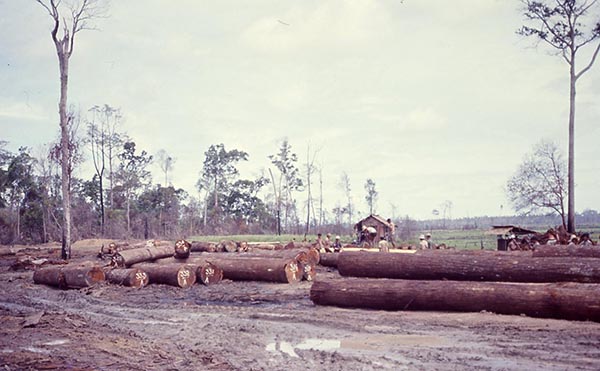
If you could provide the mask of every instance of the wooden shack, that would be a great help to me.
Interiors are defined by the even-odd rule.
[[[388,233],[390,228],[387,220],[378,215],[371,214],[367,217],[361,220],[354,225],[354,228],[357,234],[360,234],[363,226],[368,227],[373,227],[378,232],[374,240],[376,242],[378,241]]]
[[[538,232],[511,225],[503,225],[501,226],[493,226],[489,231],[485,232],[485,234],[497,236],[497,251],[504,251],[508,250],[508,244],[512,238],[519,236],[530,235],[534,235]]]

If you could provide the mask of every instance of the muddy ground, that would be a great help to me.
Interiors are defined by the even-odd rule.
[[[45,246],[0,258],[0,368],[7,370],[35,369],[110,370],[273,370],[292,369],[335,370],[506,370],[600,370],[600,323],[567,321],[498,315],[491,313],[393,312],[315,306],[309,299],[310,282],[293,285],[255,282],[224,281],[212,286],[197,285],[187,290],[161,285],[151,285],[140,290],[103,284],[87,289],[63,291],[33,284],[31,270],[9,268],[17,258],[27,254],[34,257],[58,257],[56,246]],[[74,246],[75,260],[93,257],[99,248],[99,241],[89,241]],[[319,267],[317,279],[339,277],[335,270]]]

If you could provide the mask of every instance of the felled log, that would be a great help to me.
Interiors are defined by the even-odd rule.
[[[299,263],[300,270],[302,271],[302,279],[311,282],[315,280],[317,274],[315,264],[311,263]]]
[[[140,269],[134,268],[130,268],[128,269],[112,269],[106,273],[106,277],[107,281],[113,284],[121,285],[130,287],[141,288],[146,286],[149,282],[149,278],[147,273]]]
[[[543,245],[537,246],[533,253],[533,257],[572,257],[595,258],[600,258],[600,247],[586,246],[575,246],[553,245]]]
[[[205,285],[212,285],[220,282],[223,278],[223,270],[219,267],[209,262],[197,262],[196,264],[192,263],[196,268],[197,281]]]
[[[11,247],[0,247],[0,256],[4,256],[15,255],[17,252],[19,250]]]
[[[175,258],[180,259],[185,259],[189,257],[191,249],[191,244],[187,241],[186,241],[182,239],[176,241],[174,248],[174,254]]]
[[[315,243],[307,242],[290,241],[290,242],[282,246],[283,249],[288,249],[307,248],[311,248],[315,246]]]
[[[218,251],[217,246],[215,243],[210,242],[196,241],[192,241],[191,244],[191,249],[189,249],[193,252],[214,252]]]
[[[173,264],[163,265],[147,263],[136,266],[146,272],[148,276],[150,284],[165,284],[177,287],[187,288],[193,285],[196,281],[196,274],[195,267],[184,264]]]
[[[228,240],[224,240],[219,243],[219,245],[221,250],[227,252],[236,252],[237,250],[237,243],[234,241]]]
[[[251,250],[250,252],[244,253],[235,254],[236,256],[243,257],[266,257],[289,258],[297,259],[296,260],[301,263],[308,263],[309,261],[308,251],[301,249],[296,249],[292,250]]]
[[[446,254],[438,256],[411,254],[350,252],[342,252],[338,258],[338,271],[343,276],[408,279],[423,280],[440,280],[444,279],[453,280],[531,282],[561,282],[566,281],[595,283],[600,281],[600,260],[594,259],[568,258],[535,258],[519,254],[515,257],[511,254],[503,255],[476,255]]]
[[[95,284],[105,280],[105,276],[104,272],[100,267],[96,266],[78,266],[72,267],[66,266],[61,268],[63,274],[65,279],[65,284],[67,288],[81,288],[93,286]]]
[[[287,283],[292,283],[299,282],[302,278],[303,274],[296,260],[292,258],[262,257],[240,257],[241,254],[217,254],[203,253],[199,258],[208,261],[223,270],[223,278],[238,281],[261,281]]]
[[[564,283],[525,283],[479,282],[404,280],[382,279],[346,278],[341,280],[315,281],[311,287],[310,298],[316,305],[328,305],[352,308],[366,308],[382,310],[445,311],[470,312],[487,311],[502,314],[518,315],[523,314],[534,317],[600,321],[600,284]]]
[[[119,252],[113,256],[112,261],[113,265],[120,267],[128,267],[136,263],[138,263],[171,256],[174,256],[174,248],[171,244],[167,246],[159,246],[144,248],[133,249]]]
[[[323,266],[332,267],[337,268],[339,253],[328,253],[324,254],[320,254],[320,259],[319,264]]]
[[[210,285],[218,283],[223,279],[223,270],[219,267],[209,262],[204,258],[196,256],[191,256],[186,259],[177,259],[174,257],[163,258],[152,261],[152,264],[159,265],[179,265],[184,264],[190,267],[196,272],[196,282],[206,285]],[[142,269],[151,263],[146,262],[134,264],[132,267]]]
[[[42,284],[50,286],[57,287],[62,289],[66,288],[66,283],[64,274],[60,267],[50,267],[41,269],[35,271],[33,275],[33,280],[35,284]]]

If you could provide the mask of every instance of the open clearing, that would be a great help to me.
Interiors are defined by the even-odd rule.
[[[63,291],[33,284],[31,271],[10,270],[16,256],[0,257],[0,366],[7,370],[26,369],[120,369],[136,370],[165,369],[229,370],[323,369],[332,370],[473,369],[484,370],[525,369],[563,370],[567,369],[600,370],[600,324],[480,313],[392,312],[314,306],[309,299],[310,281],[293,285],[256,282],[234,282],[226,280],[213,286],[196,285],[187,290],[161,285],[151,285],[140,290],[104,284],[88,289]],[[74,246],[76,259],[91,259],[99,248],[98,240]],[[56,256],[56,251],[45,247],[27,252],[34,257]],[[339,278],[337,271],[319,266],[317,278]]]

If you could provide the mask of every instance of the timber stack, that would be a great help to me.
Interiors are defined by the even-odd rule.
[[[542,246],[532,252],[458,251],[419,251],[413,254],[346,252],[338,254],[323,254],[320,264],[332,266],[336,264],[342,279],[315,282],[311,289],[311,300],[317,305],[394,310],[465,311],[480,311],[484,310],[501,314],[524,314],[535,317],[541,317],[600,321],[600,259],[600,255],[592,248],[575,248]]]

